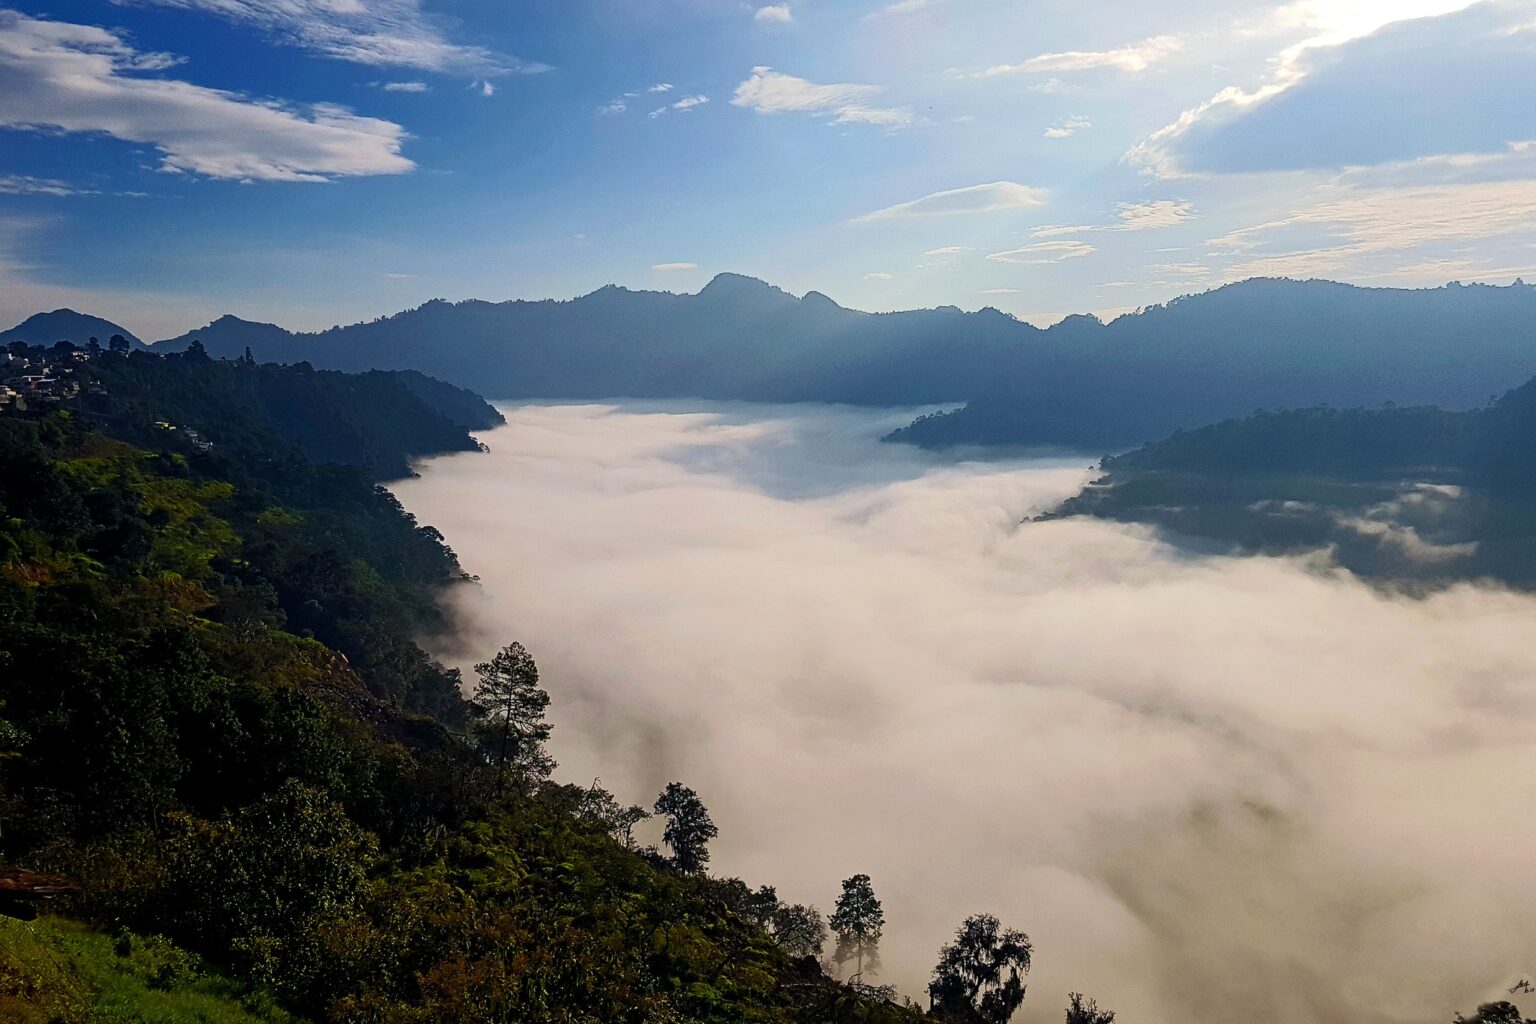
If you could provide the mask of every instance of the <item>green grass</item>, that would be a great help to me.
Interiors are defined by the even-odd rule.
[[[299,1024],[291,1015],[249,998],[243,987],[213,971],[193,955],[163,939],[126,934],[114,937],[73,922],[48,917],[29,923],[0,916],[0,1020],[22,1024]]]

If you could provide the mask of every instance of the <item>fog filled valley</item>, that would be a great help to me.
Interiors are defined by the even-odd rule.
[[[879,442],[920,410],[627,401],[615,404],[501,406],[507,425],[478,435],[490,451],[432,457],[391,489],[419,520],[439,528],[478,582],[448,591],[457,631],[428,642],[446,662],[468,668],[514,637],[534,652],[550,695],[557,780],[585,785],[596,777],[623,802],[645,803],[676,778],[697,789],[720,828],[710,869],[829,910],[840,879],[866,871],[886,906],[882,980],[921,998],[937,951],[965,915],[988,910],[1031,936],[1037,949],[1020,1021],[1060,1020],[1061,993],[1088,990],[1132,1024],[1230,1020],[1298,1024],[1444,1021],[1531,975],[1536,903],[1528,879],[1536,806],[1536,650],[1528,643],[1536,598],[1465,582],[1417,597],[1373,587],[1330,565],[1326,551],[1248,559],[1175,548],[1147,527],[1083,517],[1027,523],[1076,493],[1092,475],[1090,455],[972,460]]]

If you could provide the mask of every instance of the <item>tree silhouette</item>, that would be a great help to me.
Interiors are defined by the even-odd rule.
[[[1533,1024],[1530,1020],[1523,1018],[1519,1009],[1516,1005],[1507,1001],[1500,1001],[1479,1005],[1473,1017],[1465,1017],[1458,1013],[1453,1024]]]
[[[663,835],[664,842],[672,849],[672,863],[678,870],[690,873],[702,872],[709,859],[707,843],[718,835],[718,830],[695,791],[677,782],[671,782],[654,803],[654,811],[668,818]]]
[[[967,918],[958,930],[954,940],[942,948],[929,990],[932,1014],[942,1020],[979,1024],[1006,1024],[1023,1002],[1026,987],[1021,977],[1030,970],[1032,947],[1028,936],[1017,930],[1003,930],[997,916],[979,913]],[[1068,1020],[1075,1024],[1092,1024],[1093,1018],[1073,1019],[1070,1010]]]
[[[884,923],[883,907],[873,892],[870,876],[860,873],[845,880],[829,921],[832,930],[838,937],[833,959],[840,967],[850,959],[857,960],[856,977],[862,976],[867,968],[871,975],[879,972],[878,946]]]
[[[1095,1000],[1086,997],[1080,993],[1069,994],[1070,1004],[1066,1012],[1065,1024],[1114,1024],[1115,1016],[1114,1011],[1100,1010]]]
[[[131,345],[123,335],[119,334],[113,334],[109,339],[109,350],[114,353],[124,354],[130,351]]]
[[[557,765],[543,748],[552,727],[543,719],[550,700],[548,694],[538,687],[539,673],[533,658],[522,644],[514,642],[503,649],[490,661],[474,667],[480,680],[476,688],[472,709],[478,720],[476,730],[482,749],[497,769],[497,793],[501,793],[510,774],[524,779],[545,779]]]

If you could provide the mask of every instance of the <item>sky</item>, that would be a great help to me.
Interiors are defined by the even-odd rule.
[[[410,511],[441,529],[479,583],[450,593],[460,631],[438,652],[466,670],[515,639],[529,647],[549,695],[557,781],[587,785],[595,776],[621,800],[648,806],[670,780],[695,787],[720,829],[709,867],[829,912],[842,878],[868,872],[886,911],[881,978],[920,1000],[939,948],[967,915],[985,911],[1030,934],[1036,949],[1021,1024],[1060,1024],[1067,992],[1083,990],[1133,1024],[1424,1024],[1473,1010],[1535,971],[1536,893],[1528,882],[1536,828],[1536,650],[1527,640],[1536,597],[1465,584],[1420,599],[1390,594],[1328,567],[1326,551],[1295,558],[1221,557],[1172,548],[1146,528],[1084,518],[1021,523],[1079,489],[1089,460],[965,462],[877,440],[914,411],[695,403],[507,407],[508,426],[484,435],[490,451],[428,460],[419,477],[390,485]]]
[[[1327,277],[1386,287],[1536,275],[1536,0],[1300,0],[1279,4],[1184,0],[791,0],[770,4],[710,0],[0,0],[0,322],[65,305],[114,319],[146,339],[175,335],[226,312],[306,330],[382,316],[433,298],[567,298],[607,285],[694,292],[719,271],[753,274],[799,294],[815,288],[859,309],[993,306],[1040,324],[1088,310],[1107,315],[1251,276]]]

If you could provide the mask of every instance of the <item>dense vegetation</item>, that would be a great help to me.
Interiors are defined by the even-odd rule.
[[[240,461],[257,461],[276,449],[294,447],[311,462],[359,467],[376,480],[408,476],[411,458],[434,453],[477,450],[477,443],[465,432],[501,425],[502,415],[475,395],[419,374],[376,372],[354,375],[314,370],[303,363],[290,367],[256,364],[251,359],[212,360],[198,348],[172,361],[144,353],[97,359],[90,364],[91,374],[103,383],[106,395],[89,395],[81,411],[111,423],[115,436],[154,448],[167,427],[190,428]]]
[[[1247,551],[1281,553],[1329,547],[1340,564],[1366,577],[1393,582],[1437,583],[1486,578],[1525,588],[1536,587],[1536,381],[1531,381],[1477,412],[1447,412],[1430,407],[1333,410],[1326,408],[1265,412],[1184,432],[1102,462],[1103,476],[1061,507],[1057,515],[1085,514],[1157,525],[1176,538],[1223,542]]]

